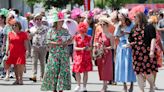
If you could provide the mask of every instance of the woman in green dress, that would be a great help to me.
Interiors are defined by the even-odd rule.
[[[42,83],[41,88],[42,91],[48,91],[59,92],[63,92],[63,90],[71,90],[71,81],[70,68],[70,64],[68,51],[67,46],[69,42],[68,38],[70,37],[67,31],[62,28],[63,22],[63,20],[59,20],[56,22],[54,22],[53,27],[52,29],[48,31],[47,37],[47,41],[50,48],[49,49],[49,56],[48,61],[47,63],[45,72]],[[60,19],[62,18],[57,18]]]

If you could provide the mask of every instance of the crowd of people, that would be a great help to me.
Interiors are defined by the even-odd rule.
[[[26,72],[26,58],[32,58],[32,73],[29,79],[34,82],[38,82],[37,75],[37,70],[38,60],[40,63],[40,72],[41,90],[44,91],[63,92],[65,90],[71,90],[71,73],[77,83],[77,87],[73,89],[76,92],[83,91],[83,92],[87,91],[88,72],[93,71],[93,65],[97,65],[99,80],[103,82],[101,92],[106,92],[109,84],[117,84],[117,82],[123,83],[123,92],[133,92],[133,83],[137,81],[141,92],[145,92],[144,90],[146,79],[150,85],[150,92],[155,92],[155,89],[157,89],[155,81],[157,77],[158,68],[162,67],[164,43],[164,11],[145,8],[138,6],[129,10],[125,8],[118,10],[104,10],[97,8],[91,11],[83,11],[79,8],[75,8],[71,11],[66,9],[62,10],[54,8],[46,12],[42,12],[35,14],[27,13],[24,17],[20,15],[19,10],[15,9],[0,9],[0,62],[1,63],[0,70],[0,75],[5,81],[9,81],[11,76],[10,75],[13,71],[15,74],[15,81],[12,85],[23,85],[23,73]],[[128,82],[130,82],[130,88],[126,87]],[[73,62],[72,69],[70,63]],[[82,78],[84,82],[81,82]]]

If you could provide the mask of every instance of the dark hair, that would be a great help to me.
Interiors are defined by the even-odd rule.
[[[126,25],[129,26],[130,26],[132,22],[131,21],[130,19],[126,17],[125,20]]]
[[[4,24],[6,24],[6,17],[4,15],[0,15],[0,17],[4,20]]]
[[[22,28],[21,23],[17,21],[15,24],[16,25],[18,25],[20,31]]]
[[[136,15],[138,17],[139,21],[139,25],[137,26],[140,26],[143,30],[143,26],[144,28],[148,23],[146,15],[143,13],[141,12]]]
[[[159,16],[163,18],[164,16],[164,14],[162,13],[160,13]]]
[[[57,26],[57,22],[54,22],[52,26],[54,28],[58,27]]]
[[[17,9],[13,9],[13,12],[14,10],[16,14],[19,15],[19,10]]]

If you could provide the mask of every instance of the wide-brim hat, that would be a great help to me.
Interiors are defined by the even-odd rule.
[[[10,11],[4,8],[3,8],[1,9],[0,10],[0,15],[4,15],[6,18],[8,16],[9,12]]]
[[[100,16],[99,20],[98,18],[99,22],[104,22],[110,24],[111,24],[111,19],[106,16],[102,15],[104,16]]]

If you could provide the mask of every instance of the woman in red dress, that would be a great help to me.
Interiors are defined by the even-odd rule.
[[[9,67],[12,63],[14,66],[14,70],[16,78],[16,81],[12,84],[17,85],[19,85],[17,84],[21,85],[23,84],[23,80],[22,79],[23,73],[25,66],[26,61],[25,59],[26,53],[27,43],[28,37],[26,33],[21,31],[21,25],[19,21],[18,23],[15,19],[14,21],[15,21],[12,25],[12,27],[13,31],[9,32],[8,37],[9,43],[8,48],[6,54],[8,57],[6,61],[6,68],[7,66]]]
[[[73,59],[74,57],[73,72],[77,73],[76,74],[76,78],[78,85],[75,89],[75,91],[80,91],[78,90],[85,91],[86,91],[86,86],[88,78],[88,72],[91,71],[92,71],[91,53],[91,36],[87,35],[86,32],[87,34],[88,24],[86,23],[82,22],[79,24],[78,31],[79,29],[79,34],[77,34],[74,38],[74,55]],[[81,75],[79,74],[83,73],[84,74],[83,81],[84,79],[83,84],[83,88],[82,90],[80,86],[81,82]]]
[[[105,17],[101,17],[103,18],[100,18],[99,23],[102,29],[102,31],[98,33],[97,37],[95,39],[96,43],[95,41],[95,51],[93,52],[97,53],[96,62],[96,63],[98,67],[98,71],[100,80],[104,81],[103,82],[103,87],[101,91],[102,92],[106,92],[107,88],[107,82],[113,80],[113,70],[112,55],[112,51],[114,39],[111,33],[110,34],[108,27],[109,29],[110,22],[108,21],[109,19]],[[102,52],[102,54],[97,54],[101,52]]]

